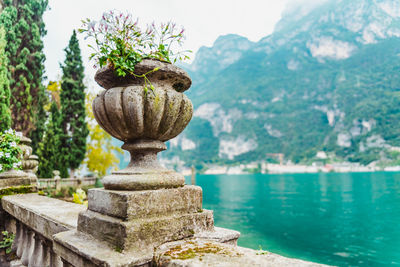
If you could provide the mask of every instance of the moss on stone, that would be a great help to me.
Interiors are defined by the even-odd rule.
[[[116,245],[115,250],[116,252],[121,253],[122,253],[123,249],[121,247],[117,246]]]
[[[29,185],[21,185],[23,186],[9,187],[0,189],[0,200],[4,196],[19,194],[24,194],[31,193],[35,192],[36,188],[35,186]]]
[[[205,254],[216,254],[234,256],[241,256],[239,255],[234,255],[228,250],[223,247],[217,245],[212,243],[207,243],[200,245],[192,241],[187,241],[185,244],[189,246],[183,249],[181,245],[179,245],[170,249],[162,255],[172,258],[171,259],[185,260],[190,259],[197,257],[201,260]]]
[[[156,112],[157,110],[157,113],[160,109],[160,96],[159,94],[155,94],[154,103],[154,107]]]

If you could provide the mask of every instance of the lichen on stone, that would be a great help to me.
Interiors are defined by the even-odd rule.
[[[21,185],[23,186],[9,187],[0,189],[0,199],[5,196],[19,194],[25,194],[34,192],[36,188],[34,187],[36,186],[28,185]]]
[[[162,255],[174,259],[183,260],[192,259],[198,256],[200,261],[205,254],[217,254],[231,256],[241,256],[239,255],[232,255],[232,253],[224,247],[218,245],[213,243],[209,243],[199,244],[195,242],[191,241],[186,241],[184,245],[178,245],[169,249]]]

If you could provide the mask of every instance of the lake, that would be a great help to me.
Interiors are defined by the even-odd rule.
[[[238,245],[255,249],[261,248],[282,255],[326,264],[342,266],[377,266],[400,265],[400,173],[379,172],[375,173],[332,173],[269,175],[265,174],[243,175],[196,175],[196,183],[203,188],[203,208],[214,210],[215,225],[240,231],[241,235]],[[188,176],[186,182],[191,183]]]

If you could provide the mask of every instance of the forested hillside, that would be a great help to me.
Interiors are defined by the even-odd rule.
[[[219,36],[212,47],[203,47],[198,51],[192,64],[183,66],[193,78],[193,86],[187,93],[195,107],[194,118],[182,135],[170,142],[170,149],[162,154],[164,158],[178,156],[186,165],[214,163],[252,162],[269,160],[267,153],[283,153],[288,161],[308,163],[316,160],[317,151],[325,151],[328,158],[323,161],[344,161],[359,162],[366,165],[375,162],[387,164],[396,164],[400,142],[400,2],[393,0],[378,1],[372,0],[356,0],[352,1],[326,1],[312,9],[308,7],[293,7],[287,10],[273,33],[256,43],[236,35]]]

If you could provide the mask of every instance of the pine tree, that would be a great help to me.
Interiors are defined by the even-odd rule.
[[[53,177],[53,170],[58,170],[62,173],[67,173],[67,169],[61,162],[60,150],[61,146],[61,142],[60,137],[62,132],[61,127],[61,114],[57,105],[56,102],[52,101],[50,109],[50,116],[43,139],[38,145],[38,150],[37,152],[40,159],[38,171],[38,176],[42,178],[49,178]]]
[[[10,91],[7,66],[8,64],[8,60],[5,54],[5,48],[6,44],[5,35],[5,31],[3,27],[0,27],[0,132],[7,130],[11,127],[11,113],[9,108],[10,102]]]
[[[43,116],[44,112],[38,112],[40,107],[44,106],[45,96],[45,89],[41,84],[44,71],[44,66],[45,56],[43,52],[43,43],[41,39],[46,33],[42,17],[44,12],[47,8],[48,0],[20,0],[16,1],[8,0],[2,0],[3,11],[0,15],[0,23],[6,30],[6,54],[9,62],[8,67],[11,92],[10,104],[12,120],[12,127],[18,131],[22,131],[24,135],[29,136],[32,131],[36,128],[36,123],[39,119],[39,116]],[[34,144],[38,141],[34,139]],[[42,122],[46,120],[42,118]]]
[[[62,127],[63,131],[61,139],[62,145],[61,153],[63,158],[63,162],[65,166],[71,169],[71,178],[74,174],[74,170],[78,168],[85,157],[86,147],[86,140],[89,132],[85,120],[86,116],[85,109],[85,86],[83,82],[84,76],[84,71],[79,44],[75,31],[74,30],[68,46],[65,50],[66,54],[66,58],[63,65],[61,66],[63,73],[61,84],[62,91],[60,96],[62,112]],[[65,172],[60,174],[65,177]]]

